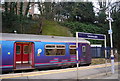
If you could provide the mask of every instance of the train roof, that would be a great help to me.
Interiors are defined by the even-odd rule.
[[[76,37],[69,37],[55,36],[41,35],[25,34],[20,34],[6,33],[0,33],[0,36],[2,36],[2,40],[9,40],[22,41],[45,41],[58,42],[76,42]],[[84,43],[89,43],[90,45],[90,42],[84,39],[80,38],[79,39],[78,41]]]

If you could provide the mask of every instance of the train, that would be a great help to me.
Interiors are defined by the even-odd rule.
[[[78,38],[78,46],[77,51],[78,49],[78,61],[76,61],[76,38],[74,37],[68,37],[56,36],[42,35],[24,34],[5,33],[0,33],[1,37],[2,37],[0,40],[0,59],[1,63],[0,64],[0,69],[3,71],[12,71],[26,69],[39,69],[53,67],[72,67],[76,65],[76,62],[79,62],[79,65],[85,65],[83,64],[89,65],[91,64],[91,60],[90,43],[88,40]]]

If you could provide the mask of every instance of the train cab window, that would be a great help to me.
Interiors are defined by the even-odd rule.
[[[69,47],[70,51],[70,55],[76,55],[76,45],[70,45]]]
[[[29,52],[29,47],[30,46],[26,45],[23,47],[24,53],[24,54],[28,54]]]
[[[54,56],[61,55],[65,55],[65,45],[46,45],[45,48],[47,57],[48,56]]]
[[[86,54],[86,46],[82,46],[82,51],[84,57]]]
[[[16,54],[20,54],[20,51],[21,49],[19,45],[17,45],[16,48]]]

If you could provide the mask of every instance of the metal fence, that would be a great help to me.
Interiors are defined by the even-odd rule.
[[[105,51],[104,53],[105,49],[104,47],[91,47],[91,50],[92,58],[105,58]],[[106,48],[107,54],[107,58],[110,58],[110,52],[111,48],[109,47]]]

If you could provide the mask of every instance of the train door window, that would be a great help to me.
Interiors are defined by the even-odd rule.
[[[56,45],[56,55],[65,55],[65,47],[66,49],[65,45]]]
[[[56,55],[56,52],[55,45],[45,45],[45,54],[48,56],[52,56]]]
[[[17,45],[16,48],[16,54],[20,54],[21,48],[21,46]]]
[[[26,45],[23,47],[24,53],[24,54],[28,54],[29,53],[29,49],[28,45]]]
[[[86,54],[86,46],[82,46],[82,53],[84,57]]]
[[[69,47],[70,51],[70,55],[76,55],[76,45],[70,45]]]

